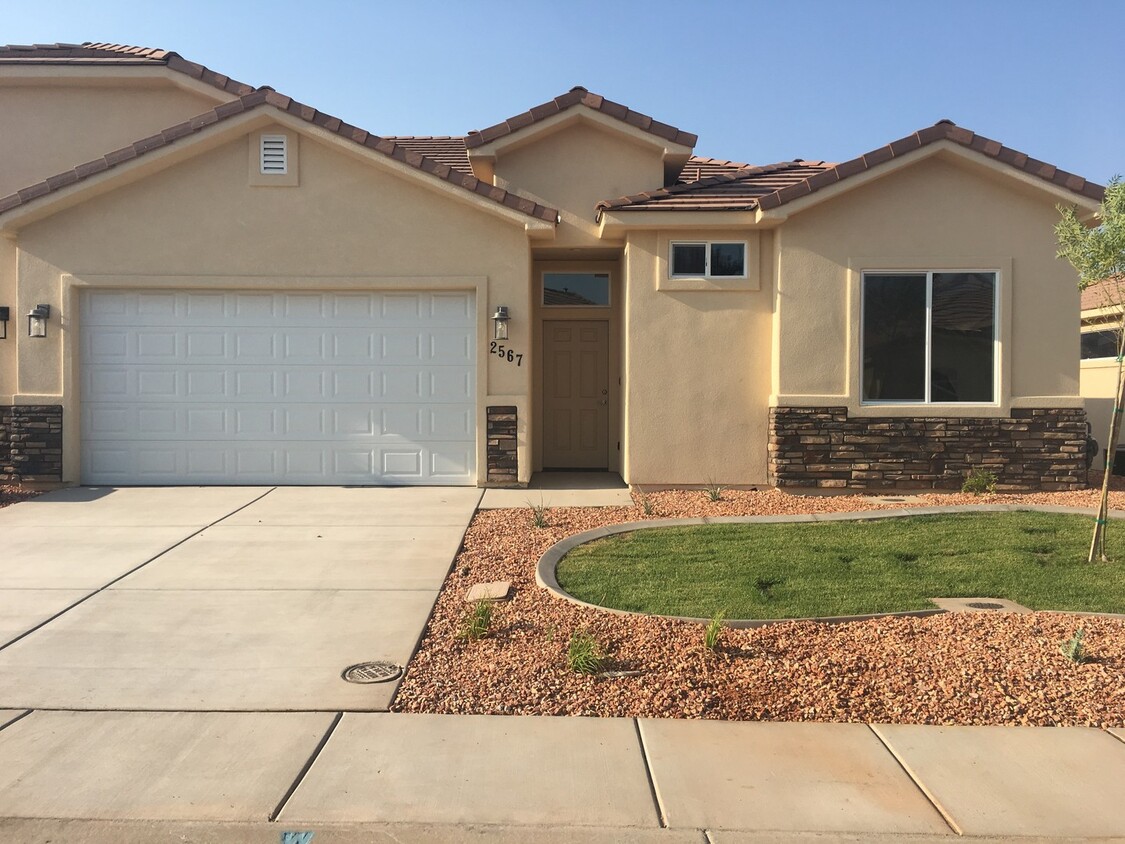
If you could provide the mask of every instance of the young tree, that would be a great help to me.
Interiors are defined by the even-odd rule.
[[[1100,283],[1106,295],[1107,303],[1116,310],[1117,318],[1117,387],[1106,449],[1106,462],[1103,479],[1099,511],[1096,518],[1088,561],[1108,561],[1105,548],[1109,487],[1122,421],[1122,412],[1125,407],[1125,184],[1118,175],[1108,184],[1093,227],[1088,227],[1078,217],[1074,208],[1059,207],[1062,217],[1055,228],[1059,249],[1057,256],[1068,260],[1079,274],[1078,290]]]

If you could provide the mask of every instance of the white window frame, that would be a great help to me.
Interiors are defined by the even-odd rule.
[[[912,406],[933,405],[949,407],[1000,407],[1000,391],[1001,355],[1000,334],[1001,320],[1000,305],[1001,271],[996,268],[959,268],[922,270],[924,269],[866,269],[861,272],[860,287],[859,368],[859,406]],[[958,274],[987,273],[993,275],[993,377],[992,382],[993,402],[932,402],[931,367],[932,343],[932,287],[934,274]],[[868,275],[903,275],[924,276],[926,280],[924,391],[924,399],[873,400],[863,396],[863,370],[866,315],[866,280]]]
[[[748,278],[749,246],[747,241],[735,240],[709,240],[705,241],[673,241],[669,242],[668,267],[668,275],[670,279],[690,279],[703,278],[711,280],[742,279]],[[711,275],[711,249],[712,245],[740,245],[743,249],[743,269],[741,274],[735,275],[728,274],[716,275]],[[705,267],[703,275],[692,273],[684,273],[678,274],[674,272],[674,254],[676,246],[705,246]]]

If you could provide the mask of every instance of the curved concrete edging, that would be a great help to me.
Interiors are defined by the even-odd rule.
[[[541,557],[536,570],[536,583],[556,597],[580,606],[618,615],[658,617],[672,620],[707,624],[711,619],[642,613],[606,607],[583,601],[566,592],[557,581],[557,565],[568,552],[576,547],[598,539],[639,530],[683,526],[697,526],[721,524],[778,524],[846,521],[861,521],[918,516],[967,513],[1014,512],[1042,512],[1094,516],[1090,509],[1057,505],[979,504],[863,511],[847,511],[828,513],[770,516],[732,516],[660,519],[624,523],[589,530],[563,539],[551,546]],[[724,620],[725,625],[732,628],[751,628],[791,621],[815,621],[831,624],[865,620],[884,617],[924,617],[943,613],[947,611],[937,608],[913,611],[829,617],[768,619],[738,619]],[[1109,518],[1125,519],[1125,511],[1110,510]],[[1082,615],[1115,615],[1099,613],[1074,613]]]

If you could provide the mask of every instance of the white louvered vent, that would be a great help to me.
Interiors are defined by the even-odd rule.
[[[287,137],[283,135],[261,135],[260,150],[260,167],[262,175],[287,175]]]

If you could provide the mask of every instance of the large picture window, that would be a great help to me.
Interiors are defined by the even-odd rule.
[[[993,403],[996,399],[996,310],[997,274],[993,272],[933,272],[870,273],[863,274],[862,401],[872,403]]]

